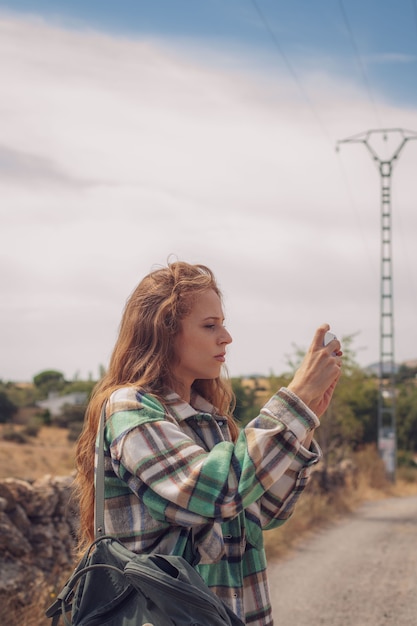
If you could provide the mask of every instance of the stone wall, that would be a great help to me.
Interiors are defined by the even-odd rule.
[[[0,480],[0,622],[6,626],[5,615],[1,615],[9,607],[18,607],[33,604],[39,596],[40,590],[55,583],[60,584],[63,576],[70,572],[74,563],[75,540],[78,521],[77,509],[72,496],[73,477],[58,477],[46,476],[32,483],[12,478]]]
[[[18,611],[19,607],[30,606],[37,602],[43,604],[39,612],[43,615],[44,607],[53,602],[53,592],[59,592],[76,563],[75,548],[78,520],[77,508],[72,493],[73,477],[53,477],[48,475],[34,482],[29,482],[12,478],[0,480],[0,625],[23,624],[20,620],[12,620],[10,611]],[[319,467],[313,474],[310,489],[317,492],[327,493],[343,489],[346,485],[355,481],[356,469],[351,462],[345,462],[336,468]],[[47,589],[51,589],[51,603],[44,593]]]

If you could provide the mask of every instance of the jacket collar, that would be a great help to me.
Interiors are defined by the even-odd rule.
[[[167,407],[174,412],[175,416],[178,421],[182,421],[188,418],[198,415],[202,416],[206,415],[212,417],[221,418],[216,413],[215,407],[196,392],[192,392],[190,404],[185,401],[175,392],[172,391],[165,394],[165,399]]]

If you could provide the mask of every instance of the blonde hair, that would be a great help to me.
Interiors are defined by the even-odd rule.
[[[119,334],[110,361],[108,371],[95,387],[86,412],[83,430],[77,443],[76,458],[77,473],[76,486],[80,510],[80,528],[79,547],[82,551],[87,544],[94,540],[94,452],[101,407],[115,389],[130,385],[140,388],[160,398],[173,383],[172,365],[174,361],[173,339],[180,330],[182,320],[190,313],[195,297],[208,289],[213,289],[221,299],[221,294],[211,270],[203,265],[194,265],[176,261],[153,271],[140,282],[127,301],[120,325]],[[233,439],[237,438],[238,428],[232,414],[235,400],[229,380],[220,378],[195,381],[192,388],[215,406],[219,413],[227,417]]]

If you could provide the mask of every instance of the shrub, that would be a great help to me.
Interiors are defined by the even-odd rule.
[[[417,464],[414,457],[414,453],[410,451],[406,450],[398,450],[397,455],[397,461],[398,467],[412,467],[417,468]]]
[[[28,422],[24,428],[22,430],[23,434],[28,436],[29,437],[36,437],[39,433],[41,426],[41,425],[40,421],[36,419],[32,419],[32,420]]]
[[[3,431],[2,438],[6,441],[22,444],[26,444],[28,441],[28,436],[24,432],[20,430],[16,430],[13,426],[7,426]]]
[[[0,391],[0,423],[5,423],[11,420],[13,416],[17,411],[17,406],[10,400],[5,392]]]
[[[75,421],[68,424],[68,441],[72,442],[76,441],[81,433],[83,426],[83,422],[82,422]]]

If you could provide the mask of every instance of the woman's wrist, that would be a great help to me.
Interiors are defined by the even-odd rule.
[[[288,390],[299,398],[306,406],[310,408],[310,406],[314,401],[312,396],[308,392],[305,387],[301,387],[298,385],[291,382],[287,387]]]

